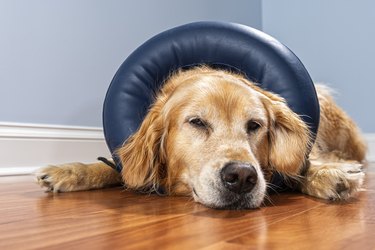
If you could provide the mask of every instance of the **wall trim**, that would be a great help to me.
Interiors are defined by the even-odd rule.
[[[102,128],[96,127],[70,126],[39,124],[30,124],[16,123],[0,122],[0,176],[30,174],[39,168],[51,164],[58,164],[72,162],[85,162],[83,163],[95,162],[98,156],[111,157],[105,142]]]
[[[98,156],[111,157],[105,142],[102,128],[96,127],[68,126],[37,124],[10,123],[0,122],[0,176],[9,175],[17,175],[30,174],[39,168],[51,164],[58,164],[70,162],[82,162],[84,163],[95,162]],[[375,162],[375,133],[368,133],[363,135],[368,144],[368,149],[367,160],[370,162]]]
[[[366,139],[368,148],[367,157],[366,157],[369,162],[375,162],[375,133],[365,133],[364,135],[365,141]]]
[[[27,138],[48,139],[75,139],[96,140],[100,140],[104,139],[103,129],[99,127],[70,126],[54,125],[41,124],[21,123],[14,123],[0,122],[0,138],[11,138],[16,139],[20,138],[23,139]]]

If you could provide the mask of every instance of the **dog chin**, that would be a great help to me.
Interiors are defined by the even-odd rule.
[[[197,197],[195,193],[194,197],[195,201],[196,201],[208,207],[216,209],[227,210],[233,210],[254,209],[260,207],[263,201],[264,197],[264,195],[260,195],[258,194],[254,197],[253,193],[248,194],[240,195],[230,193],[226,193],[218,196],[218,198],[214,199],[204,200],[199,197]]]

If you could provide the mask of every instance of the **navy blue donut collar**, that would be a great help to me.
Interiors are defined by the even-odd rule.
[[[309,127],[314,141],[319,123],[319,105],[314,86],[308,72],[298,58],[285,46],[272,37],[258,30],[239,24],[220,22],[197,22],[180,26],[163,32],[151,38],[134,51],[124,62],[120,67],[114,77],[107,92],[103,109],[103,125],[106,142],[112,154],[137,130],[154,100],[154,95],[171,72],[179,69],[202,64],[239,71],[252,81],[258,83],[261,88],[284,97],[289,107],[301,117]],[[117,170],[121,171],[121,164],[116,160]]]

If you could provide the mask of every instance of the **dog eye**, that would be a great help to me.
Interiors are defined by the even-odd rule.
[[[248,121],[246,125],[246,130],[248,134],[254,132],[258,130],[261,126],[258,122],[254,121]]]
[[[189,124],[193,125],[194,127],[201,128],[207,128],[207,123],[201,119],[199,118],[192,118],[189,120]]]

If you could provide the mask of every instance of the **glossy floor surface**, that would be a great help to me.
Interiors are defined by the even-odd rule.
[[[271,196],[272,204],[255,210],[239,211],[214,210],[195,203],[191,199],[183,197],[162,197],[136,194],[117,188],[93,191],[55,194],[46,193],[33,183],[33,176],[0,177],[0,249],[33,249],[37,248],[54,249],[359,249],[375,249],[375,163],[367,168],[367,175],[364,189],[357,198],[342,204],[326,202],[299,194],[291,193],[276,194]]]

